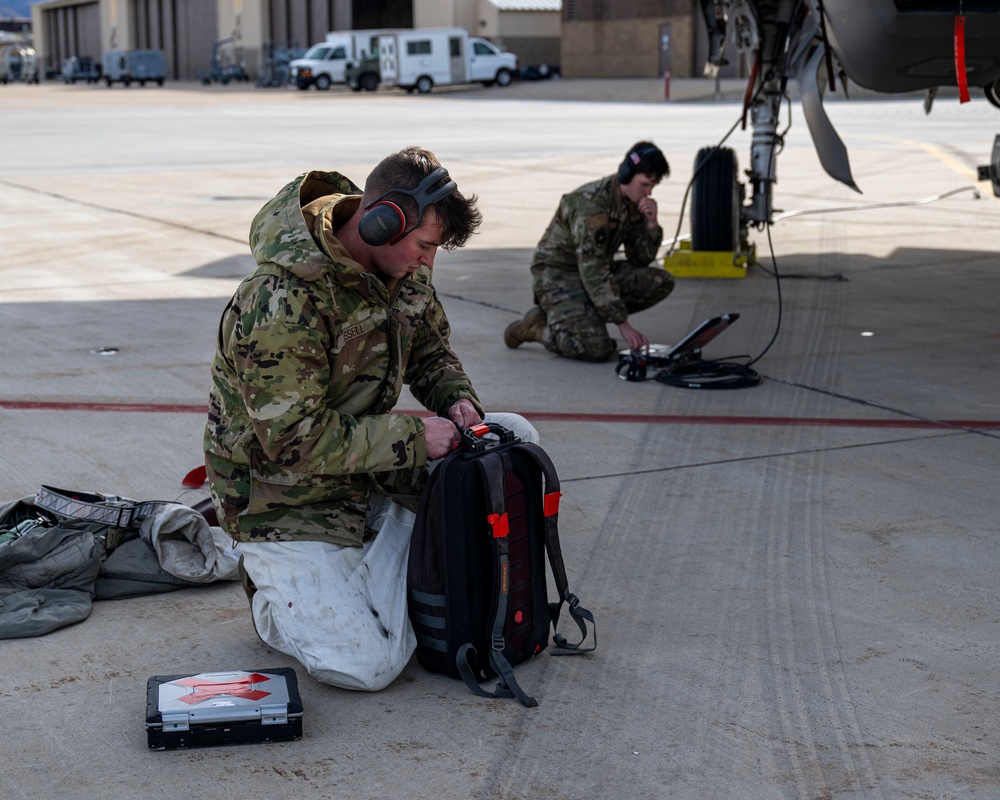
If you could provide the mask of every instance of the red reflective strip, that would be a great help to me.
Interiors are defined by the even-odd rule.
[[[960,103],[970,102],[966,69],[965,44],[965,16],[957,15],[955,20],[954,39],[956,78],[959,91]]]
[[[548,494],[544,495],[543,502],[543,513],[546,517],[558,514],[560,498],[562,496],[560,492],[553,492]]]
[[[272,693],[255,688],[255,684],[269,680],[267,676],[256,673],[237,680],[218,683],[205,680],[200,680],[194,676],[170,682],[173,685],[191,688],[192,692],[177,699],[189,705],[194,705],[223,695],[256,701]]]
[[[491,514],[488,515],[488,521],[491,527],[493,538],[503,538],[507,536],[509,532],[508,516],[505,512],[503,515]]]
[[[480,423],[469,427],[468,430],[476,436],[480,437],[490,432],[490,430],[488,425],[484,423]]]

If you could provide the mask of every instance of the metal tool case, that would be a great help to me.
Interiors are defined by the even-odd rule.
[[[297,678],[293,668],[154,676],[147,681],[147,708],[146,725],[149,748],[155,750],[181,749],[221,745],[288,741],[300,739],[302,734],[302,704],[298,693]]]

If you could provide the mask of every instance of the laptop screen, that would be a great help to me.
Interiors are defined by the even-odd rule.
[[[667,352],[666,358],[672,360],[682,360],[697,355],[699,351],[739,318],[739,313],[728,313],[705,320]]]

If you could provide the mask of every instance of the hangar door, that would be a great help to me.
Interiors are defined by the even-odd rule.
[[[323,41],[328,32],[337,31],[390,28],[413,28],[413,0],[269,0],[267,7],[268,33],[263,37],[277,48],[302,49]]]
[[[268,20],[271,43],[277,48],[305,49],[314,44],[324,41],[328,32],[339,30],[347,30],[353,28],[352,21],[351,0],[271,0],[268,6]]]
[[[46,64],[39,65],[42,75],[61,72],[63,60],[73,56],[88,56],[100,63],[104,47],[100,39],[100,28],[99,5],[96,1],[51,9],[44,11],[44,30],[46,34]]]
[[[166,54],[168,78],[184,80],[197,80],[199,71],[208,72],[212,60],[213,46],[218,29],[217,3],[204,0],[131,0],[131,17],[134,25],[133,40],[135,49],[161,50]]]

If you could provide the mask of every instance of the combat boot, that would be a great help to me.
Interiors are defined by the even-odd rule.
[[[516,348],[521,344],[527,342],[543,342],[543,336],[547,327],[547,314],[542,308],[535,306],[526,313],[522,319],[508,325],[504,332],[504,341],[507,347]]]

